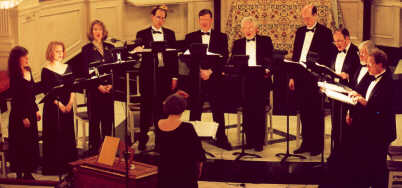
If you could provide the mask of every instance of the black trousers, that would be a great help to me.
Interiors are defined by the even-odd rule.
[[[323,147],[324,135],[324,114],[322,108],[322,102],[323,98],[316,87],[312,87],[311,89],[303,89],[304,94],[296,94],[298,98],[299,103],[300,115],[302,126],[302,137],[303,141],[301,147],[305,148],[308,151],[322,151]]]
[[[102,94],[95,88],[88,91],[88,99],[87,103],[89,119],[89,150],[90,154],[98,154],[100,148],[105,136],[112,136],[112,132],[114,119],[114,103],[113,98],[111,94]]]
[[[346,105],[338,101],[332,100],[331,103],[331,118],[332,128],[331,132],[332,144],[331,152],[335,150],[335,148],[339,146],[343,140],[344,135],[346,130],[347,129],[345,119],[346,121],[346,110],[347,112]]]
[[[245,130],[246,138],[246,142],[248,146],[255,148],[261,147],[265,144],[266,124],[266,118],[265,107],[269,100],[269,89],[267,80],[266,80],[258,69],[256,70],[250,69],[246,77],[244,90],[245,96],[243,104],[243,125]]]
[[[208,80],[202,80],[200,88],[196,87],[198,84],[198,79],[191,79],[193,80],[197,80],[197,83],[194,83],[192,88],[190,92],[190,121],[200,121],[203,109],[202,108],[204,102],[208,101],[211,107],[212,114],[213,116],[213,120],[218,123],[218,128],[216,137],[218,141],[223,141],[224,143],[227,139],[225,132],[225,125],[224,116],[223,103],[219,86],[222,82],[221,78],[212,77]]]
[[[384,143],[387,141],[375,139],[375,141],[372,136],[368,136],[364,130],[367,129],[367,125],[359,126],[352,123],[352,127],[345,132],[344,141],[336,148],[336,152],[331,156],[331,160],[328,161],[329,173],[328,177],[329,181],[328,182],[331,186],[327,187],[342,187],[365,188],[371,187],[374,188],[384,188],[388,187],[388,172],[386,160],[387,160],[387,154],[389,143]]]
[[[156,77],[156,91],[154,91],[153,84],[152,72],[142,74],[140,79],[141,79],[140,85],[141,89],[141,94],[140,117],[140,131],[139,142],[145,144],[148,140],[147,134],[151,126],[155,126],[156,133],[158,133],[158,128],[157,123],[160,119],[168,117],[163,112],[163,101],[167,96],[173,92],[171,89],[171,79],[168,75],[167,69],[161,66],[158,70]],[[156,136],[155,144],[157,145],[157,136]]]

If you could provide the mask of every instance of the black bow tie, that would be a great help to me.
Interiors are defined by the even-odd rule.
[[[313,32],[314,34],[315,30],[315,27],[311,29],[306,28],[306,33],[309,32]]]
[[[360,65],[363,67],[367,67],[367,65]]]
[[[201,32],[201,35],[210,35],[210,32]]]
[[[369,75],[368,76],[368,80],[371,82],[375,80],[376,80],[375,76]]]
[[[346,54],[346,50],[344,49],[345,50],[338,51],[338,53],[342,53],[342,52]]]
[[[152,30],[152,34],[162,34],[162,32],[160,31]]]
[[[256,38],[255,37],[251,39],[246,39],[247,42],[254,41],[256,41]]]

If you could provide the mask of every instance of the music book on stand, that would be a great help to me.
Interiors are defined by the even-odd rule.
[[[218,127],[218,123],[214,122],[210,122],[194,121],[187,121],[192,124],[199,138],[200,137],[211,137],[214,139],[215,139]]]

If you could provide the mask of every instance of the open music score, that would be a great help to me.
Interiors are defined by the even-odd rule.
[[[214,122],[210,122],[194,121],[187,121],[187,122],[192,124],[199,138],[200,137],[210,137],[214,139],[215,139],[218,127],[218,123]]]
[[[326,94],[329,98],[345,103],[353,105],[356,105],[358,101],[349,95],[353,90],[345,86],[335,85],[337,84],[332,84],[324,82],[317,82],[318,86],[320,87],[322,92]]]
[[[223,57],[221,54],[215,53],[208,51],[207,50],[206,55],[210,56],[208,55],[216,55],[220,57]],[[182,54],[187,55],[191,55],[190,50],[188,49]]]
[[[133,49],[135,50],[132,50],[128,52],[131,54],[141,53],[148,52],[148,53],[152,52],[152,49],[151,48],[144,48],[140,50]],[[169,52],[170,51],[177,51],[177,49],[170,48],[166,48],[165,51]]]
[[[287,63],[297,64],[303,66],[305,68],[307,68],[307,64],[306,64],[302,62],[297,62],[285,59],[284,58],[284,62]]]

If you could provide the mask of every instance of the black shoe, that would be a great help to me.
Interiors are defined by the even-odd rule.
[[[312,156],[316,156],[322,153],[321,149],[320,151],[314,151],[310,152],[311,157]]]
[[[263,151],[263,146],[257,146],[256,148],[255,146],[255,151],[259,152]]]
[[[24,173],[24,175],[23,179],[26,180],[35,180],[35,179],[32,175],[31,173]]]
[[[294,150],[295,151],[292,153],[297,154],[308,152],[308,150],[304,147],[299,147],[298,149]]]

